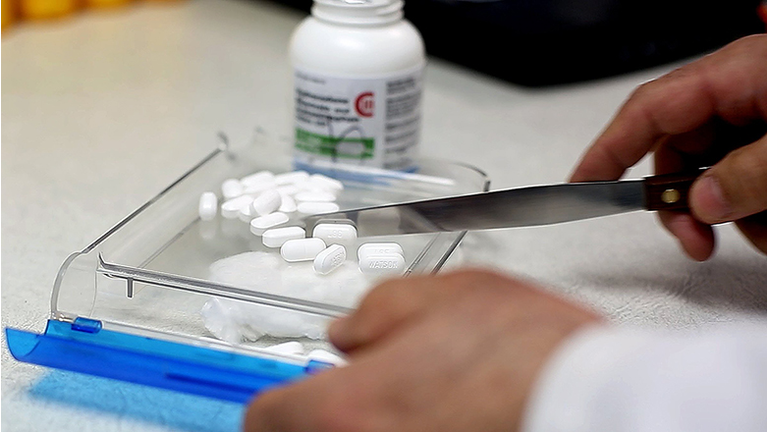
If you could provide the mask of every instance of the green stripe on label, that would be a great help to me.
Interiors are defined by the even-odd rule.
[[[340,138],[336,138],[329,136],[312,133],[298,128],[296,128],[295,143],[295,148],[301,151],[314,154],[339,158],[356,159],[370,159],[374,157],[375,138],[354,138],[350,137]],[[355,143],[362,144],[364,149],[362,153],[351,154],[337,153],[337,146],[342,143]]]

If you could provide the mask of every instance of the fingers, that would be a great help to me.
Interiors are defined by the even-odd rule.
[[[472,288],[471,292],[477,293],[481,289],[487,290],[502,285],[507,289],[514,285],[517,293],[535,291],[523,283],[516,280],[513,284],[499,284],[500,276],[492,272],[481,270],[465,270],[446,274],[439,276],[411,277],[406,280],[398,279],[383,283],[372,290],[353,314],[333,322],[328,331],[330,341],[341,351],[349,353],[378,341],[395,332],[405,324],[424,316],[428,310],[434,309],[438,301],[457,301],[467,292],[467,288]],[[450,291],[450,295],[435,295],[446,291]]]
[[[306,404],[309,401],[293,398],[299,398],[308,392],[295,391],[297,387],[301,389],[307,385],[303,382],[295,385],[269,391],[258,395],[251,403],[246,412],[243,427],[244,432],[276,432],[285,431],[300,432],[304,431],[309,432],[313,430],[309,424],[304,424],[305,420],[310,418]],[[300,407],[303,412],[290,412]]]
[[[736,221],[736,225],[748,240],[759,250],[764,253],[766,253],[766,211],[759,213],[740,220]]]
[[[677,238],[686,254],[693,259],[697,261],[705,261],[712,255],[715,245],[714,233],[711,227],[694,219],[690,214],[679,212],[659,212],[659,217],[663,225]]]
[[[702,222],[709,224],[713,224],[737,220],[766,210],[766,138],[764,137],[756,142],[733,151],[699,178],[691,188],[689,202],[693,215]]]
[[[350,415],[344,412],[345,401],[352,392],[348,389],[347,384],[360,377],[350,373],[349,367],[326,370],[316,375],[284,387],[276,388],[257,395],[251,402],[245,415],[243,428],[245,432],[307,432],[336,431],[341,429],[339,421]]]
[[[333,322],[329,328],[328,333],[330,341],[340,350],[348,353],[360,347],[385,336],[396,329],[402,323],[416,316],[428,306],[425,293],[433,288],[439,278],[410,278],[408,283],[398,280],[386,282],[374,288],[365,298],[359,307],[353,314]]]
[[[713,117],[717,116],[734,125],[743,125],[755,119],[765,119],[766,91],[766,42],[764,34],[741,39],[712,54],[662,77],[641,86],[634,92],[598,139],[587,151],[571,177],[571,181],[586,181],[618,179],[626,169],[637,162],[661,140],[668,136],[687,133],[704,125]]]

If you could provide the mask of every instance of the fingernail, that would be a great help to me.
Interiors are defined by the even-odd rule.
[[[694,214],[705,222],[715,222],[726,221],[732,211],[729,204],[717,179],[712,175],[705,175],[696,181],[692,187],[690,204]]]

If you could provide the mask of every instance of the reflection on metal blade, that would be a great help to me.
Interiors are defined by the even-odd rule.
[[[306,218],[308,233],[319,220],[327,218],[344,218],[356,223],[359,236],[373,236],[431,232],[491,229],[546,225],[599,217],[644,209],[644,203],[642,181],[602,182],[550,185],[503,190],[474,194],[349,210],[338,213],[314,216]]]

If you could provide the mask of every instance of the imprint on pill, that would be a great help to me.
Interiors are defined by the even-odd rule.
[[[397,252],[384,255],[366,255],[361,258],[358,263],[360,271],[365,274],[391,274],[402,273],[405,268],[405,261],[403,256]]]
[[[357,230],[353,225],[342,223],[322,223],[317,225],[313,228],[312,235],[313,237],[322,239],[328,244],[334,244],[351,245],[357,238]]]
[[[382,242],[378,243],[365,243],[360,246],[357,251],[358,259],[359,260],[366,256],[373,255],[386,255],[396,253],[404,256],[403,249],[398,243],[390,242]]]
[[[325,275],[331,272],[342,265],[346,259],[346,250],[343,245],[333,244],[318,254],[315,258],[313,264],[314,269],[317,273]]]

